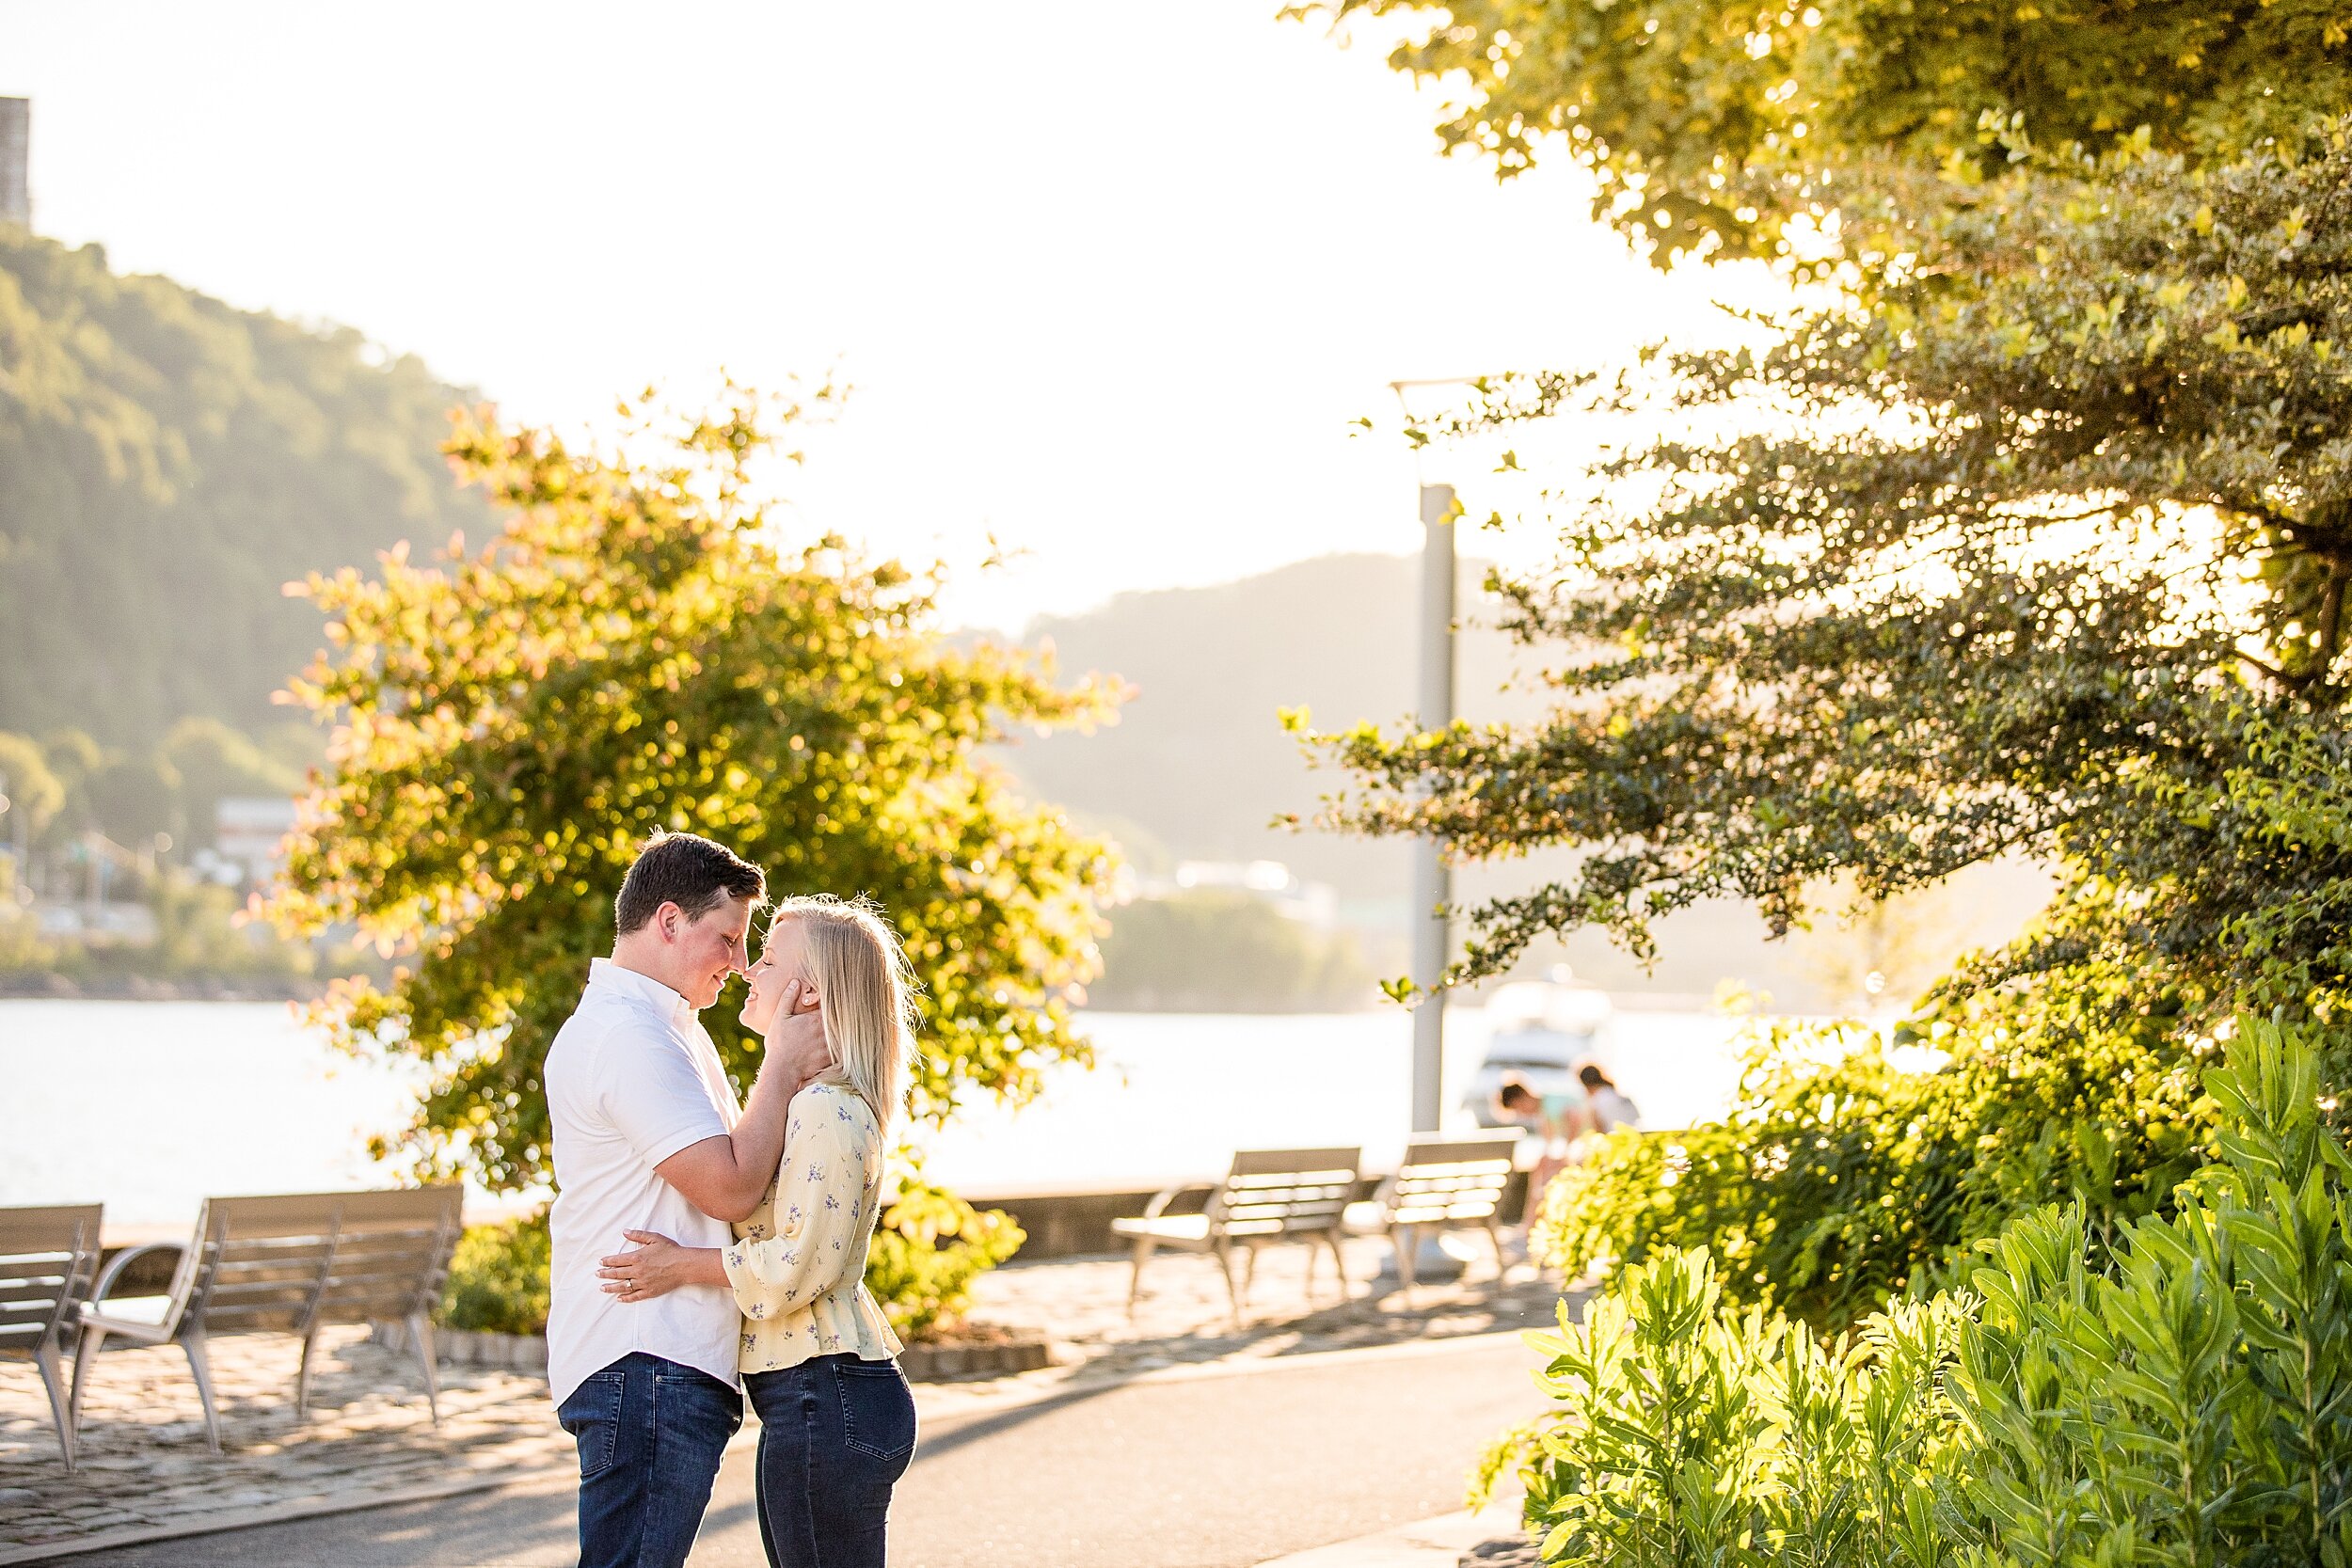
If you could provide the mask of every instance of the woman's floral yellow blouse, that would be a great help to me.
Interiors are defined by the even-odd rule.
[[[845,1085],[819,1081],[802,1089],[789,1106],[787,1142],[780,1173],[757,1210],[735,1227],[738,1241],[721,1255],[743,1319],[739,1367],[746,1373],[788,1368],[821,1354],[847,1353],[870,1361],[894,1357],[902,1346],[864,1284],[865,1264],[880,1205],[884,1153],[876,1117],[861,1097]]]

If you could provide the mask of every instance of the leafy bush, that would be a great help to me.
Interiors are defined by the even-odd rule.
[[[978,1275],[1012,1257],[1026,1236],[1004,1211],[979,1211],[947,1191],[913,1179],[882,1214],[868,1254],[865,1281],[899,1336],[910,1340],[941,1323],[954,1321],[967,1307],[970,1287]]]
[[[2044,1209],[2010,1227],[1974,1278],[1984,1304],[1965,1335],[1948,1388],[1972,1450],[1947,1488],[1980,1542],[2016,1560],[2139,1564],[2343,1564],[2352,1557],[2352,1163],[2335,1132],[2323,1126],[2315,1059],[2302,1041],[2270,1025],[2250,1024],[2205,1085],[2219,1108],[2221,1158],[2188,1186],[2177,1215],[2130,1227],[2109,1270],[2087,1267],[2082,1210]]]
[[[1760,1024],[1731,1113],[1722,1121],[1669,1133],[1620,1133],[1549,1186],[1536,1251],[1572,1276],[1611,1259],[1638,1262],[1671,1247],[1709,1246],[1726,1299],[1766,1304],[1829,1329],[1846,1326],[1887,1301],[1963,1278],[1969,1248],[2028,1208],[2060,1195],[2083,1203],[2094,1243],[2104,1247],[2121,1224],[2159,1211],[2203,1157],[2208,1135],[2191,1071],[2201,1040],[2189,1020],[2201,996],[2149,984],[2144,974],[2113,965],[2081,968],[2047,984],[1968,993],[1938,1003],[1899,1032],[1899,1039],[1944,1053],[1936,1068],[1886,1048],[1865,1025]]]
[[[1541,1379],[1556,1408],[1489,1454],[1481,1487],[1517,1461],[1548,1561],[1570,1565],[1806,1564],[1823,1568],[2042,1565],[2344,1564],[2352,1558],[2352,1160],[2323,1117],[2313,1031],[2247,1022],[2205,1083],[2220,1157],[2182,1187],[2173,1214],[2120,1224],[2106,1263],[2086,1205],[2046,1206],[2017,1218],[1986,1245],[1970,1291],[1948,1291],[1865,1318],[1858,1332],[1823,1342],[1803,1323],[1727,1306],[1708,1252],[1670,1246],[1620,1273],[1582,1323],[1528,1337],[1550,1360]]]
[[[1726,1308],[1707,1250],[1674,1248],[1623,1272],[1578,1325],[1562,1307],[1558,1332],[1526,1336],[1551,1359],[1538,1381],[1559,1404],[1536,1429],[1507,1438],[1485,1472],[1489,1483],[1515,1451],[1524,1453],[1528,1523],[1543,1529],[1547,1561],[1629,1568],[1691,1562],[1934,1563],[1933,1466],[1958,1435],[1939,1390],[1966,1309],[1947,1296],[1871,1317],[1859,1335],[1827,1346],[1790,1321],[1758,1307]]]
[[[437,1317],[442,1324],[455,1329],[523,1335],[544,1334],[548,1308],[551,1245],[547,1210],[506,1223],[468,1227],[455,1249]]]

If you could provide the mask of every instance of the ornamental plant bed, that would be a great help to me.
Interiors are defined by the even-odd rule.
[[[962,1323],[932,1333],[904,1348],[899,1363],[910,1381],[939,1381],[957,1378],[992,1377],[1041,1369],[1055,1362],[1050,1343],[1042,1333],[989,1323]],[[448,1365],[544,1371],[548,1354],[544,1337],[464,1331],[439,1327],[435,1331],[437,1360]],[[403,1353],[409,1349],[405,1326],[395,1322],[373,1324],[371,1339]]]
[[[443,1364],[465,1367],[482,1367],[544,1372],[548,1359],[545,1336],[462,1330],[437,1324],[434,1331],[436,1360]],[[411,1348],[406,1326],[397,1322],[377,1322],[371,1326],[371,1341],[406,1354]]]
[[[906,1344],[899,1358],[902,1370],[911,1381],[940,1381],[957,1378],[992,1377],[1036,1370],[1054,1364],[1051,1342],[1042,1331],[979,1322],[961,1322],[932,1326],[918,1339]]]

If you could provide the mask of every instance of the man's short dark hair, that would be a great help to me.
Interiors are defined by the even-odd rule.
[[[615,904],[616,927],[623,936],[646,926],[664,903],[675,903],[690,920],[698,919],[727,898],[746,899],[755,908],[766,901],[763,871],[718,843],[689,832],[658,833],[641,851],[626,876]]]

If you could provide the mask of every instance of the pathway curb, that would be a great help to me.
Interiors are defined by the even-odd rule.
[[[1454,1568],[1473,1547],[1499,1537],[1515,1534],[1519,1525],[1514,1509],[1490,1509],[1477,1513],[1464,1512],[1434,1517],[1373,1534],[1266,1560],[1255,1568]]]

